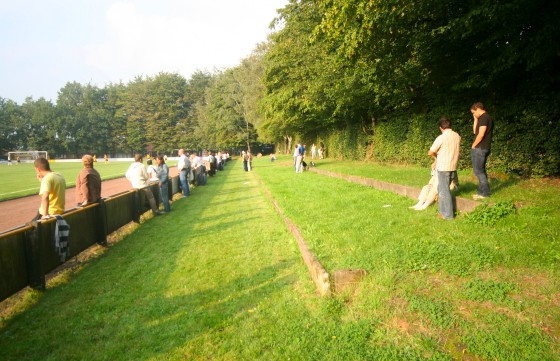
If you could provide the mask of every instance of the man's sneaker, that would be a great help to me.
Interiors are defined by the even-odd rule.
[[[473,194],[473,199],[476,200],[483,200],[488,198],[488,197],[477,194],[475,194],[474,196]]]

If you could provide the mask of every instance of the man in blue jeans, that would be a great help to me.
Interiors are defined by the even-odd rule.
[[[473,195],[473,199],[478,200],[484,199],[490,196],[490,190],[486,168],[486,163],[490,150],[493,132],[494,124],[493,118],[486,112],[482,103],[478,102],[472,105],[470,110],[473,116],[474,121],[473,126],[473,132],[475,136],[475,139],[471,147],[471,156],[473,171],[479,182],[477,194]]]
[[[461,138],[458,133],[454,132],[451,128],[451,122],[447,117],[441,117],[439,123],[439,128],[442,134],[436,138],[427,155],[434,157],[434,161],[431,168],[437,171],[438,181],[438,193],[439,197],[438,202],[439,213],[438,217],[443,219],[450,220],[454,218],[453,196],[450,191],[450,185],[455,177],[459,156]]]
[[[184,149],[180,149],[178,152],[179,158],[177,166],[179,174],[179,177],[181,188],[183,191],[183,198],[189,196],[190,196],[190,190],[188,182],[188,175],[190,171],[191,167],[190,161],[185,154]]]

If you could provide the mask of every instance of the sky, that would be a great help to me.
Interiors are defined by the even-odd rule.
[[[154,76],[161,72],[178,73],[187,79],[198,70],[211,71],[234,67],[254,50],[257,44],[266,40],[270,31],[269,26],[277,14],[276,10],[285,7],[290,0],[37,0],[0,0],[0,98],[9,99],[21,105],[28,96],[36,100],[42,97],[55,103],[59,90],[69,82],[75,82],[103,87],[111,83],[127,83],[138,76]]]

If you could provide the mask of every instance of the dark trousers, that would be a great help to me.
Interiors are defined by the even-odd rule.
[[[478,189],[478,195],[486,197],[490,196],[490,190],[488,178],[486,168],[486,164],[487,160],[490,150],[486,149],[474,148],[476,149],[471,149],[471,156],[473,171],[479,182]]]

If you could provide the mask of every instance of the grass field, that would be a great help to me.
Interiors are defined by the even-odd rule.
[[[437,220],[435,206],[421,213],[408,209],[414,200],[310,172],[295,175],[286,156],[274,163],[256,158],[254,173],[243,172],[239,161],[233,161],[204,187],[195,188],[190,198],[175,201],[168,215],[151,219],[118,243],[112,243],[106,253],[51,281],[47,292],[26,292],[22,301],[0,315],[0,348],[4,360],[368,360],[560,360],[560,203],[557,185],[551,180],[495,180],[492,201],[512,201],[520,205],[515,213],[497,217],[490,226],[477,223],[463,215],[452,221]],[[330,272],[337,269],[358,268],[367,270],[367,277],[354,290],[326,298],[318,297],[292,237],[262,192],[267,187],[284,211],[297,224],[313,252]],[[402,184],[428,181],[424,169],[326,161],[319,168],[402,180]],[[463,189],[473,186],[465,172]]]
[[[37,179],[33,164],[31,163],[20,163],[22,164],[9,166],[4,164],[0,165],[0,201],[36,194],[38,193],[40,187],[40,183]],[[103,180],[123,177],[131,162],[112,161],[107,163],[97,162],[94,166],[99,172]],[[75,182],[79,173],[83,166],[80,162],[52,162],[51,169],[62,174],[66,181],[67,187],[75,186]],[[176,161],[168,163],[171,165],[176,165]]]

